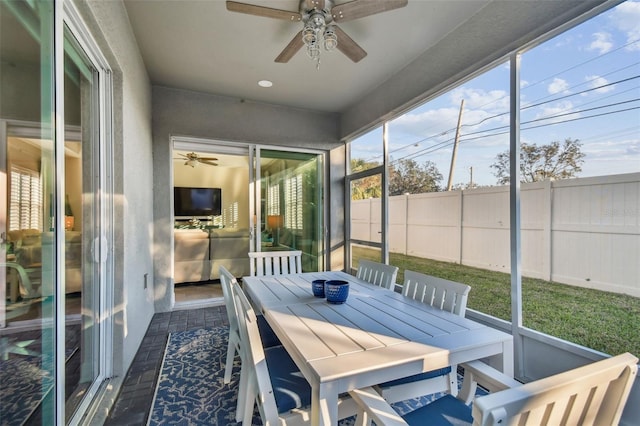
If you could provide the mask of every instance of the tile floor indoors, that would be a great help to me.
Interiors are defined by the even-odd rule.
[[[128,372],[119,395],[105,424],[109,426],[122,426],[145,425],[152,402],[165,348],[169,333],[198,328],[210,328],[228,325],[226,310],[223,304],[219,306],[188,310],[184,310],[155,314],[131,366]]]

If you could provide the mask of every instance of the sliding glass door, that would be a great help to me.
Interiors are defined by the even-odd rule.
[[[1,2],[0,8],[0,144],[1,207],[0,216],[1,247],[0,256],[1,319],[0,330],[0,424],[45,424],[44,419],[55,420],[56,352],[56,294],[46,294],[42,289],[54,287],[52,282],[41,275],[44,269],[56,273],[55,252],[43,250],[42,244],[45,233],[50,237],[55,231],[54,214],[56,197],[51,191],[56,172],[54,152],[55,129],[54,116],[53,56],[54,22],[53,4],[18,2]]]
[[[255,246],[257,251],[302,250],[302,271],[313,271],[324,270],[324,210],[323,206],[324,170],[322,154],[306,152],[295,152],[262,148],[256,150],[256,227]]]
[[[212,214],[197,216],[184,209],[174,194],[174,292],[176,304],[186,300],[181,293],[194,282],[216,281],[219,277],[219,269],[222,265],[238,278],[249,274],[248,251],[301,250],[303,271],[316,271],[325,269],[324,212],[324,157],[322,153],[293,151],[285,148],[259,147],[249,144],[236,144],[181,137],[174,139],[173,164],[173,188],[218,190],[220,194],[220,204]]]
[[[109,244],[111,188],[107,172],[110,155],[108,149],[110,76],[106,70],[106,63],[89,39],[78,15],[67,3],[13,1],[0,3],[0,149],[0,289],[0,384],[0,424],[64,424],[76,422],[88,407],[104,378],[110,374],[108,307],[110,302],[107,290],[111,261],[107,256]]]
[[[104,186],[101,168],[99,98],[100,73],[69,28],[65,26],[64,37],[65,100],[64,183],[64,241],[58,245],[64,253],[62,288],[60,297],[64,297],[65,321],[65,391],[66,419],[70,419],[100,375],[101,325],[101,279],[105,265],[106,253],[101,252],[106,248],[102,244],[104,232],[102,219]],[[63,203],[63,195],[59,194],[59,202]]]

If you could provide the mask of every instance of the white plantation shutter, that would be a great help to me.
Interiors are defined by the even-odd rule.
[[[297,175],[288,178],[285,182],[285,226],[290,229],[302,229],[303,221],[302,211],[303,211],[302,204],[303,200],[302,187],[302,175]]]
[[[269,186],[268,191],[268,196],[267,215],[278,215],[280,211],[280,195],[279,186],[280,185],[277,184]]]
[[[42,229],[42,185],[39,174],[34,171],[15,166],[12,166],[10,179],[11,187],[9,210],[9,230],[30,229]]]

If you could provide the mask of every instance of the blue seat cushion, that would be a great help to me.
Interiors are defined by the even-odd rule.
[[[277,407],[280,414],[285,413],[294,408],[299,408],[311,405],[311,387],[285,349],[281,346],[276,346],[264,349],[265,357]]]
[[[282,345],[275,333],[266,320],[263,315],[257,315],[257,324],[261,338],[264,349],[265,348]]]
[[[411,383],[423,380],[441,376],[448,374],[452,371],[451,367],[447,367],[438,369],[414,375],[403,378],[390,381],[378,385],[382,388],[386,388],[408,383]]]
[[[467,406],[464,402],[450,395],[446,395],[436,400],[435,401],[402,416],[402,417],[410,426],[420,426],[424,425],[437,426],[464,425],[472,425],[473,420],[471,407]]]

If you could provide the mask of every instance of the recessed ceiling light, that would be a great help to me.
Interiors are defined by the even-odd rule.
[[[272,87],[274,83],[268,80],[260,80],[258,83],[259,86],[266,88]]]

